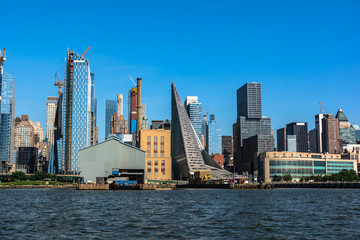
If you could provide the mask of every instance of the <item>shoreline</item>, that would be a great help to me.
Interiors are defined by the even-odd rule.
[[[66,184],[62,185],[58,184],[60,185],[0,185],[0,189],[15,189],[38,188],[47,188],[64,189],[68,188],[68,189],[72,188],[76,188],[76,184]]]

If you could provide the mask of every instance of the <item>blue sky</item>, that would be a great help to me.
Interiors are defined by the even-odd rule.
[[[105,99],[116,99],[117,93],[123,93],[127,101],[127,93],[132,84],[127,75],[143,78],[142,101],[147,104],[147,114],[150,120],[166,119],[171,117],[170,96],[170,82],[174,81],[183,100],[188,95],[197,95],[205,108],[216,115],[217,122],[222,125],[224,135],[232,135],[232,125],[236,120],[236,89],[248,82],[262,82],[263,115],[271,117],[274,131],[292,121],[308,121],[311,130],[314,126],[314,115],[320,112],[319,100],[324,102],[325,112],[335,114],[338,108],[342,108],[350,121],[360,124],[359,102],[360,76],[360,1],[355,1],[1,1],[0,48],[7,47],[7,58],[4,69],[15,77],[17,86],[16,115],[28,114],[32,120],[41,121],[45,130],[46,96],[57,96],[57,88],[53,86],[55,71],[63,77],[64,61],[68,47],[82,54],[89,45],[93,48],[87,53],[91,66],[91,71],[96,74],[96,96],[98,100],[98,123],[100,140],[104,139]]]

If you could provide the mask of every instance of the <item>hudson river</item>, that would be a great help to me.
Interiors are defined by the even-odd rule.
[[[169,239],[229,239],[233,238],[244,239],[360,239],[360,190],[350,189],[285,189],[263,190],[182,190],[160,191],[79,191],[71,189],[2,189],[0,193],[0,239]]]

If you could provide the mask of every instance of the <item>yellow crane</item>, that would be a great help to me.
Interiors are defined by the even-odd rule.
[[[59,79],[56,73],[55,74],[55,81],[54,86],[57,86],[59,89],[59,97],[62,92],[62,88],[65,80],[61,81]]]

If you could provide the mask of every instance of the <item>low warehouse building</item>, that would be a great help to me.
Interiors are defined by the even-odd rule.
[[[80,150],[79,153],[79,168],[81,177],[83,177],[85,182],[102,182],[98,179],[105,179],[113,175],[113,169],[119,169],[119,172],[129,176],[142,175],[141,178],[144,179],[145,163],[145,151],[121,142],[117,137],[111,137],[105,141]]]

